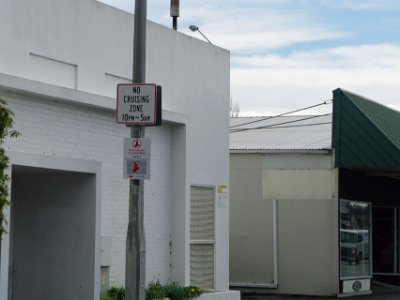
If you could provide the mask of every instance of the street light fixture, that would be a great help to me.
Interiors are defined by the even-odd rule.
[[[198,31],[204,38],[208,43],[212,44],[210,40],[200,31],[198,26],[194,25],[190,25],[189,28],[192,32]]]

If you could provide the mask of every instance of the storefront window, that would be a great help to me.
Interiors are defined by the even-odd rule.
[[[341,278],[350,278],[371,276],[371,260],[370,253],[371,248],[370,241],[371,232],[370,228],[371,214],[371,208],[370,204],[350,201],[345,200],[341,200],[340,205],[340,272]]]

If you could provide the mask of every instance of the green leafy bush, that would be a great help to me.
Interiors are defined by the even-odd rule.
[[[13,123],[13,114],[7,107],[8,103],[4,100],[0,98],[0,240],[5,230],[5,225],[7,224],[7,220],[5,218],[4,211],[5,207],[11,204],[8,199],[9,193],[8,186],[9,176],[5,173],[8,167],[9,159],[5,154],[5,150],[2,146],[6,137],[17,137],[20,133],[12,129]]]
[[[111,297],[106,294],[101,294],[100,296],[100,300],[113,300],[115,299]]]
[[[154,281],[156,282],[150,282],[147,288],[146,287],[145,296],[146,300],[161,299],[166,298],[166,292],[164,286],[161,285],[159,281]]]
[[[178,285],[177,283],[173,283],[168,285],[162,285],[158,280],[150,282],[148,286],[145,291],[146,300],[151,300],[168,298],[171,300],[180,300],[187,299],[200,296],[206,290],[193,286],[183,287]],[[101,294],[100,300],[125,300],[125,289],[122,287],[113,287],[108,290],[106,294]]]
[[[193,286],[183,287],[178,285],[177,283],[173,283],[168,285],[161,285],[159,281],[150,282],[146,290],[146,300],[152,300],[159,299],[168,298],[172,300],[179,300],[191,298],[200,296],[206,290]]]
[[[107,296],[108,296],[113,300],[125,300],[125,291],[124,287],[111,287],[107,292]]]

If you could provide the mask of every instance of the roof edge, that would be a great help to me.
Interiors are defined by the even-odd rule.
[[[230,154],[282,154],[328,154],[332,153],[332,149],[306,149],[286,150],[280,150],[262,149],[256,150],[258,149],[246,150],[234,149],[230,149]]]

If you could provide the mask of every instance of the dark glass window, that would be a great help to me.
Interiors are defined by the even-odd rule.
[[[341,278],[347,278],[371,276],[371,260],[370,253],[371,246],[370,242],[371,238],[371,204],[356,202],[345,200],[341,200],[340,205],[340,274]]]

